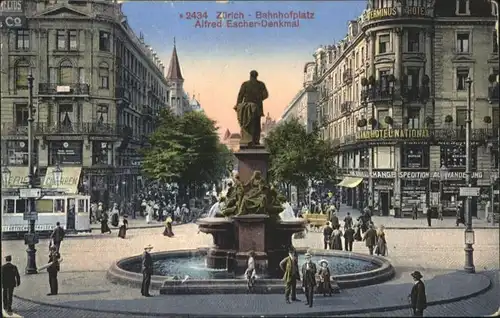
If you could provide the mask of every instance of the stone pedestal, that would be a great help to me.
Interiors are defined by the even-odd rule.
[[[237,252],[235,256],[236,266],[236,273],[240,273],[246,269],[247,265],[249,251],[253,251],[255,254],[255,261],[257,272],[267,272],[268,263],[266,249],[266,227],[269,217],[266,215],[244,215],[242,216],[237,216],[233,217],[237,241]]]
[[[233,226],[233,221],[223,218],[206,218],[198,220],[199,230],[204,233],[213,235],[213,244],[207,252],[207,268],[229,269],[232,265],[236,246],[236,244]]]
[[[240,180],[244,183],[248,182],[252,176],[252,175],[255,170],[259,170],[261,173],[263,178],[267,180],[269,154],[263,146],[256,147],[252,148],[247,148],[243,146],[240,146],[240,150],[234,154],[238,160],[238,169]]]

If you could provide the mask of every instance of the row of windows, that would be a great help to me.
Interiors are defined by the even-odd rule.
[[[79,50],[78,35],[78,30],[56,30],[56,45],[55,49],[59,51],[75,51]],[[20,30],[16,30],[16,40],[15,44],[17,50],[30,50],[30,31],[28,30],[18,29]],[[110,52],[111,48],[110,33],[103,31],[99,31],[99,51]]]
[[[50,79],[51,83],[55,83],[61,85],[70,85],[76,83],[87,83],[85,68],[79,68],[73,67],[72,63],[68,60],[65,60],[60,63],[58,68],[50,68]],[[29,62],[25,60],[21,60],[16,63],[15,70],[15,88],[18,90],[28,89],[28,76],[31,71],[31,66]],[[100,89],[109,89],[110,85],[109,80],[109,65],[104,62],[99,64],[98,72],[99,80],[98,84]]]
[[[439,165],[430,162],[430,147],[426,145],[406,145],[401,147],[401,168],[412,169],[418,169],[431,167],[437,169],[448,169],[465,168],[466,164],[466,147],[464,143],[457,143],[452,145],[441,145],[440,150]],[[356,153],[344,153],[339,157],[340,165],[344,168],[366,168],[370,163],[368,149],[364,149]],[[477,148],[471,147],[471,169],[477,169]],[[498,163],[494,155],[491,161],[491,165],[496,167]]]

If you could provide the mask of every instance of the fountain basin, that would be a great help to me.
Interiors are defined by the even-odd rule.
[[[153,253],[154,271],[151,285],[153,289],[159,289],[161,294],[201,294],[248,293],[246,282],[242,275],[229,274],[225,269],[212,269],[205,266],[202,261],[209,249],[198,249],[196,250],[183,250]],[[394,278],[395,271],[389,261],[382,257],[339,251],[315,250],[308,250],[313,256],[313,261],[317,262],[320,259],[327,259],[330,263],[329,267],[332,272],[332,285],[338,293],[339,288],[353,288],[381,283]],[[119,260],[114,263],[107,272],[107,278],[113,282],[139,288],[142,281],[142,275],[140,271],[141,255]],[[258,272],[258,276],[254,293],[282,293],[284,285],[282,279],[264,275]],[[298,248],[300,264],[303,260],[302,254],[307,250]],[[190,275],[188,279],[183,282],[186,275]],[[296,291],[301,292],[300,287]]]

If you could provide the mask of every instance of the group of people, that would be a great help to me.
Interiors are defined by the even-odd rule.
[[[344,219],[344,232],[342,232],[340,223],[336,213],[332,213],[330,221],[328,221],[323,230],[323,242],[324,249],[352,251],[354,241],[365,241],[366,247],[368,248],[370,255],[377,254],[377,255],[386,256],[387,252],[387,244],[383,225],[376,230],[369,214],[366,210],[357,220],[355,225],[349,211]],[[344,238],[344,244],[342,244],[342,238]]]
[[[309,307],[313,307],[314,294],[316,289],[325,296],[332,296],[331,276],[327,260],[319,260],[319,269],[312,260],[312,256],[309,252],[305,254],[305,262],[299,272],[298,255],[294,248],[290,248],[289,255],[280,262],[280,267],[284,273],[283,279],[285,283],[285,300],[288,305],[293,301],[301,301],[297,298],[296,287],[297,281],[301,281],[303,291],[306,297],[306,303]],[[317,275],[319,278],[319,285],[316,279]]]

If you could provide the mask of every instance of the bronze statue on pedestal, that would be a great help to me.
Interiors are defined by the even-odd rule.
[[[234,108],[237,113],[237,117],[241,130],[241,134],[240,145],[248,147],[252,147],[260,145],[261,125],[261,117],[264,116],[263,107],[263,101],[269,97],[265,84],[257,79],[258,75],[257,71],[253,70],[250,73],[250,79],[241,85],[237,100],[237,104]]]

